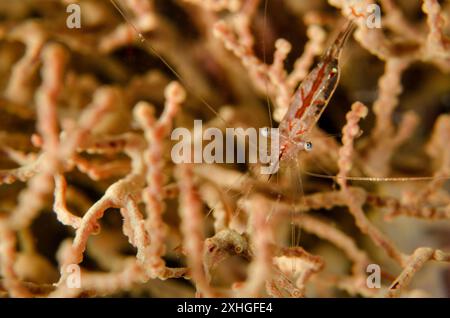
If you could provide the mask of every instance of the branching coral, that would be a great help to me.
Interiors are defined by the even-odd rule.
[[[381,0],[381,28],[368,27],[369,7],[379,2],[343,0],[313,1],[232,0],[210,1],[178,0],[69,1],[55,0],[50,7],[33,0],[0,5],[0,295],[15,297],[144,296],[251,297],[312,297],[327,296],[404,297],[416,289],[424,289],[431,296],[448,296],[448,281],[427,289],[418,282],[430,261],[444,263],[444,269],[431,270],[436,276],[449,271],[448,221],[450,214],[448,183],[450,168],[450,134],[449,99],[450,48],[447,23],[450,7],[436,0],[410,1]],[[214,127],[222,131],[231,127],[256,128],[279,123],[289,107],[295,90],[324,52],[341,25],[350,18],[356,25],[354,36],[344,49],[342,76],[336,93],[311,136],[313,151],[298,158],[300,173],[287,173],[297,167],[295,161],[268,180],[251,164],[191,163],[176,164],[170,157],[171,134],[176,127],[192,128],[194,119],[204,119],[204,127]],[[81,6],[81,29],[68,29],[66,6],[73,3]],[[369,263],[381,266],[381,285],[373,289],[367,282]],[[411,237],[403,228],[413,223],[418,233]],[[341,139],[328,136],[341,129]],[[202,136],[193,136],[192,145],[198,143]],[[300,241],[290,239],[301,231]]]

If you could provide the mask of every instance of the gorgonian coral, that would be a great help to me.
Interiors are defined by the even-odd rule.
[[[450,89],[450,48],[446,20],[450,12],[449,1],[346,0],[310,1],[237,0],[205,1],[107,0],[0,1],[0,290],[2,295],[16,297],[64,297],[118,295],[173,297],[234,297],[427,296],[449,296],[449,240],[450,198],[447,181],[450,175]],[[204,126],[220,128],[277,126],[288,109],[296,89],[322,55],[346,20],[353,20],[356,28],[341,59],[342,75],[336,92],[311,136],[313,151],[300,155],[293,169],[283,169],[269,181],[251,165],[210,163],[176,164],[170,159],[171,135],[174,127],[192,127],[194,119],[204,120]],[[67,27],[71,4],[79,5],[81,17],[80,28]],[[381,8],[381,28],[367,24],[374,6]],[[379,287],[370,283],[377,268],[381,269]],[[329,136],[341,130],[341,138]],[[432,261],[443,266],[428,266]],[[195,135],[192,144],[202,137]]]

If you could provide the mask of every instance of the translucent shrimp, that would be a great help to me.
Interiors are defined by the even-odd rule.
[[[307,75],[298,88],[292,98],[291,102],[287,111],[279,126],[279,154],[278,161],[272,167],[272,172],[279,168],[279,164],[285,161],[291,161],[296,158],[300,151],[308,151],[312,150],[312,143],[306,140],[306,138],[316,124],[329,102],[338,84],[340,75],[339,66],[339,60],[344,44],[353,30],[354,26],[353,22],[349,21],[344,29],[340,33],[313,70]],[[294,222],[295,206],[291,212],[291,247],[298,246],[300,239],[300,233],[298,233]],[[296,180],[295,186],[301,194],[301,198],[304,199],[301,177],[298,171],[290,177]],[[292,273],[296,273],[295,265],[293,262],[292,267]],[[292,168],[299,170],[298,163]],[[269,180],[274,173],[270,173],[268,180]]]
[[[349,21],[344,29],[339,35],[321,59],[317,66],[309,73],[300,85],[293,96],[289,107],[279,126],[279,139],[280,145],[279,162],[295,158],[298,153],[303,150],[310,151],[312,148],[312,143],[306,140],[306,138],[319,119],[329,102],[337,86],[340,74],[339,65],[339,58],[345,43],[354,28],[353,22]]]

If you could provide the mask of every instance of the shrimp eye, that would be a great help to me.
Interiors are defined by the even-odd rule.
[[[305,141],[304,146],[305,151],[311,151],[313,146],[311,142],[306,142]]]

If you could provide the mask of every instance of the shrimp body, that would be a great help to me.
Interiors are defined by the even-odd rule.
[[[346,40],[353,29],[353,23],[350,21],[346,28],[342,31],[314,69],[307,75],[298,88],[293,96],[287,112],[279,125],[279,134],[280,150],[279,161],[294,158],[299,151],[306,149],[306,137],[319,119],[329,102],[337,86],[340,74],[339,65],[339,57]]]

